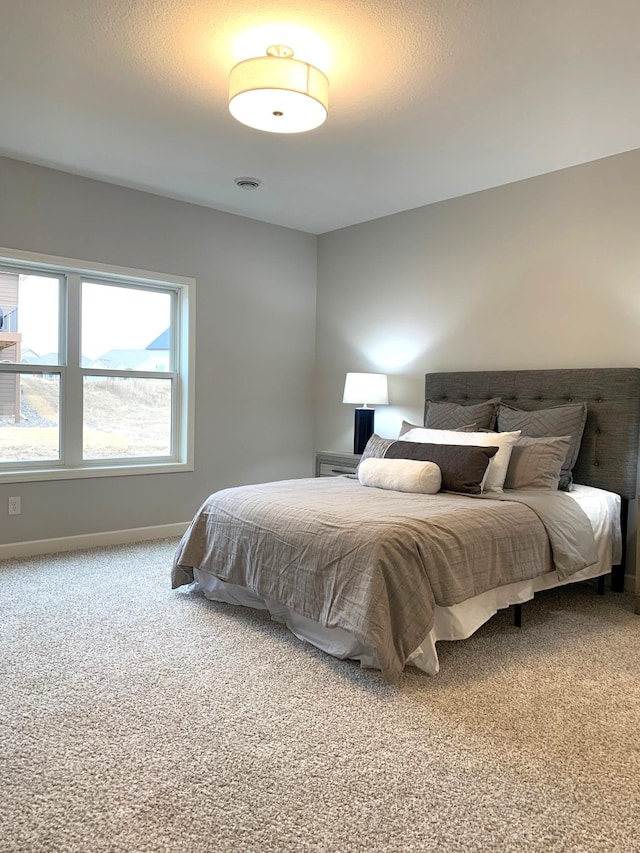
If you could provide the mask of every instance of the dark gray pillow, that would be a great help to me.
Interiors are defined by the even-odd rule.
[[[498,447],[488,446],[433,444],[385,439],[375,434],[369,439],[360,461],[370,457],[385,458],[399,458],[433,462],[440,467],[442,478],[441,490],[472,494],[480,494],[482,481],[490,460],[498,451]]]
[[[493,429],[496,422],[498,404],[500,403],[500,398],[494,398],[481,403],[470,405],[464,405],[443,401],[426,400],[424,426],[428,428],[443,429],[455,429],[473,423],[477,424],[477,428]]]
[[[498,406],[497,431],[508,431],[521,430],[522,435],[533,437],[554,437],[571,436],[571,442],[562,466],[558,489],[570,491],[573,483],[572,471],[578,456],[587,415],[587,403],[570,404],[532,410],[522,410],[503,404]]]
[[[504,489],[553,490],[558,489],[562,466],[571,443],[571,436],[540,438],[520,436],[513,446],[504,484]]]

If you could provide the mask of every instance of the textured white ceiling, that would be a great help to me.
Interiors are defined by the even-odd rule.
[[[640,49],[640,2],[633,0],[272,0],[0,0],[0,154],[311,232],[318,233],[640,147]],[[329,119],[311,133],[288,136],[259,132],[234,122],[227,110],[228,73],[234,62],[262,52],[273,42],[291,44],[297,56],[320,66],[330,78]],[[236,188],[235,176],[258,176],[263,185],[252,193]]]

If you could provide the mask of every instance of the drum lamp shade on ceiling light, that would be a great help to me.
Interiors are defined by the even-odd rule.
[[[317,68],[305,62],[295,59],[292,48],[281,45],[274,45],[268,48],[266,56],[252,58],[242,61],[231,69],[229,83],[229,111],[238,121],[253,128],[273,133],[297,133],[311,130],[321,125],[327,116],[329,82],[326,76]]]

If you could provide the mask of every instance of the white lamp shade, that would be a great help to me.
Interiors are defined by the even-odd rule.
[[[294,133],[308,131],[321,125],[327,117],[329,80],[320,70],[309,64],[288,56],[269,56],[246,59],[232,68],[229,83],[229,111],[241,123],[260,130],[279,133]]]
[[[370,405],[379,404],[388,405],[388,386],[386,374],[366,373],[347,373],[346,378],[343,397],[343,403]]]

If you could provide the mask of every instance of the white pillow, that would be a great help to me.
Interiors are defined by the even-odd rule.
[[[432,462],[407,459],[392,459],[369,457],[362,461],[358,468],[358,477],[361,484],[366,486],[412,493],[431,494],[437,493],[441,487],[441,472],[439,466]]]
[[[460,432],[452,430],[421,428],[415,428],[402,435],[401,441],[412,441],[422,443],[483,446],[495,446],[499,448],[495,456],[490,460],[481,485],[482,491],[502,492],[509,462],[513,446],[521,434],[521,430],[510,432],[495,433],[491,432]]]

